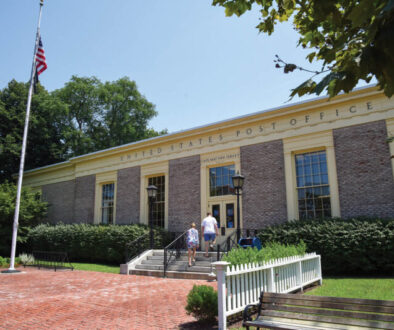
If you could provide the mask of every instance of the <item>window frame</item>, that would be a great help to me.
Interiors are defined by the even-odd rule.
[[[108,172],[96,174],[95,200],[94,217],[94,224],[102,224],[102,190],[104,185],[109,184],[114,184],[114,188],[113,211],[113,225],[117,224],[116,223],[116,216],[117,194],[117,171]]]
[[[324,150],[326,153],[327,168],[330,193],[331,217],[340,217],[340,209],[337,174],[333,136],[331,130],[293,137],[283,139],[283,147],[285,166],[286,195],[287,205],[287,212],[288,220],[299,220],[299,212],[296,169],[295,155]]]

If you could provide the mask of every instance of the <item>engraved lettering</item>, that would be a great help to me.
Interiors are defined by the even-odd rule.
[[[349,110],[351,113],[355,113],[356,111],[356,107],[355,106],[351,106],[349,109]]]
[[[121,157],[121,161],[123,161],[124,157],[122,155]]]
[[[320,119],[322,120],[324,117],[324,112],[320,112]]]
[[[128,161],[130,158],[131,160],[131,155],[130,154],[128,155],[127,156]]]
[[[239,136],[241,132],[238,130],[236,132],[237,138]]]
[[[209,136],[208,139],[209,143],[212,143],[212,136]]]
[[[250,128],[249,127],[246,131],[247,135],[253,134],[252,133],[252,129]]]
[[[337,118],[339,115],[339,111],[340,110],[336,109],[336,114]]]
[[[153,150],[151,148],[150,153],[150,155],[153,155]]]
[[[202,142],[202,138],[199,139],[199,143],[201,146]]]
[[[222,141],[223,139],[223,137],[221,133],[219,136],[219,140]]]
[[[262,130],[264,130],[262,125],[259,126],[259,131],[260,133],[264,131]]]
[[[297,120],[293,118],[293,119],[290,120],[290,123],[293,127],[297,122]]]
[[[305,117],[305,123],[308,123],[310,118],[309,114],[308,116],[307,114]]]
[[[171,145],[171,149],[173,152],[174,148],[174,145]]]
[[[180,148],[182,149],[183,145],[182,141],[181,143],[179,143]]]
[[[162,150],[159,146],[157,149],[157,153],[159,154],[163,151]]]
[[[193,145],[192,141],[189,142],[189,147],[192,147]]]
[[[370,103],[372,102],[368,102],[366,103],[367,107],[367,110],[372,110],[373,108],[372,104]]]
[[[275,131],[276,127],[275,128],[276,124],[275,122],[274,122],[272,123],[272,127]]]
[[[142,155],[144,158],[145,154],[145,151],[142,151]]]

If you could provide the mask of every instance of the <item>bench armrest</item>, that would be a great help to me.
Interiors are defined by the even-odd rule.
[[[259,304],[251,304],[246,306],[243,312],[243,320],[244,322],[248,321],[252,321],[252,313],[253,315],[252,309],[259,306]]]

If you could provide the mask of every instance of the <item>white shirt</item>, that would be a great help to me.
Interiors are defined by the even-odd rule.
[[[216,225],[217,227],[217,223],[215,218],[211,216],[207,216],[207,217],[203,219],[202,226],[203,228],[204,226],[204,234],[212,233],[216,233],[215,226]]]

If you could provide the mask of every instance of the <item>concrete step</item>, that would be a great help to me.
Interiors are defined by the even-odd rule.
[[[211,271],[211,267],[207,267],[195,265],[188,267],[188,264],[186,263],[187,264],[169,265],[167,268],[168,271],[172,271],[191,272],[210,273]],[[162,265],[143,264],[135,265],[135,269],[156,270],[164,270],[164,266]]]
[[[168,278],[189,279],[206,280],[213,281],[211,280],[216,280],[216,275],[214,276],[209,275],[211,274],[205,273],[191,272],[171,271],[167,271],[166,273],[166,277]],[[152,270],[136,269],[132,269],[134,270],[130,270],[129,274],[147,276],[162,277],[165,275],[164,274],[163,270]]]
[[[162,250],[158,251],[154,251],[152,256],[164,256],[164,251]],[[201,251],[197,251],[196,254],[196,258],[204,258],[205,252]],[[210,251],[212,252],[208,252],[209,257],[212,257],[213,259],[217,258],[217,252],[213,251],[214,252]],[[181,256],[188,256],[188,254],[187,250],[182,250],[181,252]],[[208,259],[207,257],[206,259]]]
[[[214,256],[212,255],[209,257],[205,257],[200,255],[196,255],[196,261],[200,261],[202,262],[207,261],[205,262],[210,262],[211,259],[213,263],[214,262],[217,261],[217,257],[215,254]],[[161,260],[163,263],[164,256],[162,255],[153,255],[147,257],[147,260]],[[179,259],[176,260],[188,261],[188,256],[186,255],[181,255]]]
[[[159,259],[153,259],[143,260],[142,259],[141,264],[163,265],[163,258]],[[196,260],[195,264],[201,266],[209,267],[211,266],[211,262],[209,260],[199,261],[201,260]],[[186,259],[181,260],[177,259],[178,260],[171,260],[170,264],[172,265],[175,264],[188,264],[188,260]]]

